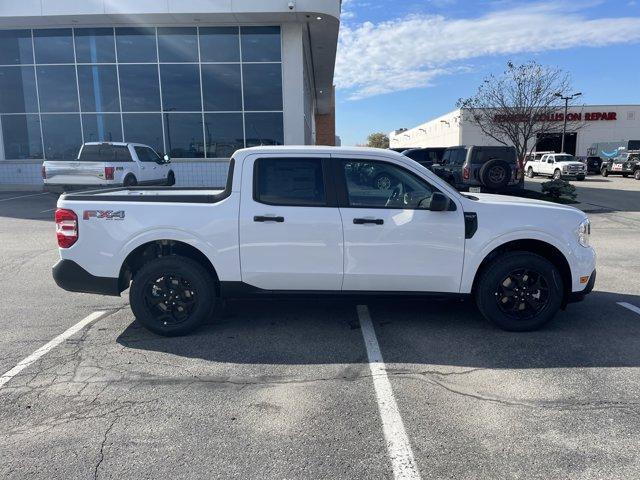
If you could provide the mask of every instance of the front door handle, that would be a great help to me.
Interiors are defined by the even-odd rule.
[[[353,223],[357,225],[372,224],[379,225],[383,225],[385,220],[381,219],[376,219],[358,218],[354,218]]]
[[[284,217],[280,216],[254,216],[254,222],[271,222],[282,223],[285,221]]]

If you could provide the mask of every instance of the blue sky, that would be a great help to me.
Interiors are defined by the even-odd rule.
[[[507,61],[524,62],[533,59],[545,65],[560,67],[571,74],[576,91],[583,91],[585,104],[609,104],[640,103],[640,0],[557,0],[553,1],[479,0],[343,0],[343,12],[336,70],[337,100],[337,131],[346,146],[364,143],[368,134],[377,131],[388,132],[399,127],[412,127],[454,109],[458,98],[471,95],[486,75],[503,71]]]

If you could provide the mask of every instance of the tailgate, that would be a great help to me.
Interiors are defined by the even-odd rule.
[[[46,184],[83,185],[97,185],[105,183],[104,174],[105,165],[101,162],[75,161],[49,161],[44,163],[46,171]]]

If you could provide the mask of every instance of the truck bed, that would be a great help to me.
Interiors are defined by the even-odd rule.
[[[70,193],[65,193],[61,195],[60,200],[65,201],[87,201],[94,202],[98,201],[113,202],[151,202],[164,203],[168,202],[175,203],[215,203],[220,201],[227,197],[231,192],[224,187],[208,188],[198,187],[121,187],[117,188],[93,190]]]

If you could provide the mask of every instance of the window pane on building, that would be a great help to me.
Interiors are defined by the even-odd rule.
[[[202,75],[204,107],[206,111],[242,111],[242,94],[240,68],[239,64],[211,64],[209,65],[202,65]]]
[[[146,63],[157,62],[157,57],[156,36],[154,28],[116,28],[116,38],[118,63]]]
[[[115,47],[113,33],[113,29],[109,28],[83,28],[75,30],[75,37],[76,59],[78,63],[115,63]]]
[[[84,133],[84,142],[109,141],[119,142],[122,141],[122,128],[120,114],[82,114],[82,125]]]
[[[0,30],[0,65],[27,64],[33,64],[33,56],[31,34],[30,30]]]
[[[240,62],[239,43],[239,31],[237,27],[204,27],[200,29],[200,56],[202,62]]]
[[[198,62],[197,28],[185,27],[180,28],[158,28],[158,47],[160,62]]]
[[[119,112],[120,110],[118,91],[117,70],[115,65],[80,65],[78,68],[78,79],[80,94],[81,110],[87,112]]]
[[[243,62],[281,62],[281,50],[280,27],[275,26],[259,27],[241,27],[242,49]]]
[[[243,121],[241,113],[218,113],[214,114],[205,114],[205,136],[207,148],[207,158],[230,158],[235,151],[244,147],[243,130]]]
[[[22,113],[37,112],[38,110],[35,82],[35,74],[34,69],[31,65],[30,67],[0,67],[0,113]]]
[[[41,112],[78,112],[78,97],[76,83],[76,74],[74,66],[37,66],[38,86]]]
[[[0,121],[4,146],[5,158],[10,160],[19,159],[42,159],[42,146],[40,126],[38,115],[5,115],[0,117]]]
[[[202,108],[201,103],[200,78],[198,65],[161,65],[161,73],[163,108],[166,111],[200,111]]]
[[[72,29],[39,29],[34,31],[35,59],[37,64],[51,64],[74,63],[74,57]]]
[[[282,113],[246,113],[245,118],[246,146],[249,147],[265,145],[284,145],[283,117]]]
[[[282,93],[282,81],[281,64],[249,64],[243,66],[244,90],[244,100],[245,110],[251,111],[272,110],[282,110],[283,106]]]
[[[138,143],[148,145],[155,149],[158,152],[164,152],[162,126],[162,119],[160,113],[154,114],[123,114],[124,137],[124,141],[134,143]]]
[[[142,111],[150,112],[155,111],[160,111],[160,95],[158,75],[158,70],[156,65],[120,65],[119,68],[121,99],[123,111],[139,112]]]
[[[204,152],[202,122],[202,114],[165,113],[165,132],[168,152],[170,156],[174,158],[204,158]]]
[[[42,114],[42,125],[44,141],[45,157],[48,160],[71,160],[76,159],[82,143],[82,139],[79,114]]]

